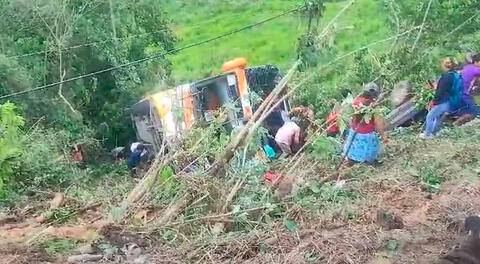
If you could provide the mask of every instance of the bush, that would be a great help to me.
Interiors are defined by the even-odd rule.
[[[14,187],[19,190],[29,191],[33,191],[39,188],[65,188],[73,182],[80,180],[86,180],[89,170],[81,170],[78,165],[73,163],[70,158],[70,147],[73,139],[72,135],[68,132],[64,130],[45,129],[40,127],[36,127],[25,136],[21,142],[22,146],[22,150],[21,155],[16,158],[14,173]],[[93,142],[87,142],[87,146],[95,143]]]
[[[20,149],[18,143],[20,136],[21,136],[20,131],[21,125],[22,127],[24,123],[23,118],[15,114],[16,106],[11,103],[6,103],[0,106],[0,175],[0,197],[5,195],[4,191],[4,186],[6,182],[10,179],[13,173],[13,159],[20,154]]]

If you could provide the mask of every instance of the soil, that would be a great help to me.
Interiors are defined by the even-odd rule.
[[[219,263],[226,262],[241,263],[322,263],[314,260],[322,260],[326,263],[366,263],[373,264],[408,263],[428,263],[459,242],[464,235],[462,228],[465,216],[480,211],[480,186],[476,183],[452,181],[445,184],[443,191],[437,195],[430,196],[419,188],[393,185],[387,186],[381,183],[369,186],[370,191],[377,190],[374,194],[375,201],[381,201],[381,205],[373,207],[367,204],[357,221],[351,222],[338,219],[323,222],[307,220],[297,234],[286,231],[281,224],[268,233],[264,233],[241,242],[221,245],[208,253]],[[50,256],[25,243],[39,233],[51,237],[71,238],[80,241],[92,241],[92,229],[87,226],[52,226],[48,228],[33,221],[17,223],[8,222],[0,226],[0,259],[9,264],[31,263],[63,263],[61,259]],[[134,232],[126,232],[123,226],[106,226],[100,234],[104,240],[119,248],[128,243],[135,243],[144,249],[149,255],[149,259],[160,261],[155,263],[179,263],[200,261],[201,257],[194,244],[184,244],[177,248],[140,236]],[[312,262],[304,261],[307,254],[311,254]],[[388,248],[391,241],[395,241],[395,249]],[[270,253],[262,252],[261,246],[269,249]]]
[[[38,223],[33,220],[39,212],[13,217],[6,216],[0,219],[0,263],[16,264],[63,263],[66,256],[51,256],[35,247],[35,241],[38,237],[75,239],[81,245],[92,241],[106,243],[120,249],[133,244],[142,248],[141,259],[149,259],[141,263],[314,263],[341,264],[416,264],[431,263],[466,238],[463,221],[468,216],[480,213],[480,185],[477,172],[471,170],[478,162],[474,157],[477,150],[465,144],[444,141],[427,147],[421,142],[414,142],[409,145],[401,144],[390,146],[392,154],[382,165],[373,168],[361,165],[346,169],[342,177],[348,183],[340,188],[351,188],[357,191],[361,198],[320,214],[309,211],[298,204],[288,205],[287,217],[297,224],[296,230],[287,230],[283,221],[274,221],[270,224],[258,223],[245,230],[235,232],[235,223],[224,233],[211,231],[216,223],[213,219],[189,224],[177,229],[165,228],[177,237],[174,243],[167,243],[165,233],[155,231],[155,226],[148,232],[136,225],[109,225],[98,231],[95,221],[107,213],[106,209],[98,208],[86,210],[79,214],[75,223],[64,224]],[[428,166],[426,160],[438,162],[439,176],[444,180],[438,193],[429,193],[420,179],[419,171]],[[120,256],[103,260],[96,263],[129,263],[124,253],[118,252]],[[202,232],[202,236],[188,237],[181,232],[186,232]],[[49,207],[49,201],[44,201],[45,205],[35,207],[42,211]],[[355,213],[352,217],[346,217],[347,209]],[[147,216],[143,218],[141,226],[151,220]],[[442,159],[455,162],[442,165]],[[408,168],[409,163],[415,170]],[[443,154],[439,159],[438,152]],[[361,176],[356,175],[361,171]]]

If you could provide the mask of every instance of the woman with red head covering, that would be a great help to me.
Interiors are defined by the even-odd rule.
[[[370,120],[365,120],[366,112],[365,114],[366,109],[374,103],[379,94],[379,89],[377,85],[372,83],[366,85],[363,93],[355,99],[352,105],[355,112],[351,119],[350,126],[347,134],[347,138],[344,147],[344,155],[350,162],[368,163],[372,163],[377,160],[380,150],[380,144],[379,135],[385,143],[387,142],[387,138],[384,133],[385,127],[383,119],[377,116],[373,115]]]

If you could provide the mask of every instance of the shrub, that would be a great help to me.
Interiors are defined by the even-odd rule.
[[[87,171],[81,169],[69,159],[69,148],[71,140],[71,134],[63,130],[56,131],[52,129],[45,129],[40,127],[36,127],[25,136],[21,142],[22,146],[22,150],[21,154],[16,160],[14,171],[15,179],[15,188],[19,190],[24,190],[31,191],[40,188],[63,188],[70,184],[74,179],[76,180],[86,176]]]
[[[13,173],[13,159],[20,154],[20,148],[18,143],[21,136],[20,130],[24,123],[23,118],[19,116],[15,113],[16,107],[13,103],[6,103],[1,105],[0,106],[0,175],[0,197],[4,196],[4,186],[6,182],[10,179]]]

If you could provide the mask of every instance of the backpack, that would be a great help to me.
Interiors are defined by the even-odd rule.
[[[455,72],[453,73],[452,73],[454,77],[454,81],[450,91],[450,94],[449,103],[452,108],[455,109],[459,108],[461,106],[462,98],[463,80],[462,76],[459,73]]]

